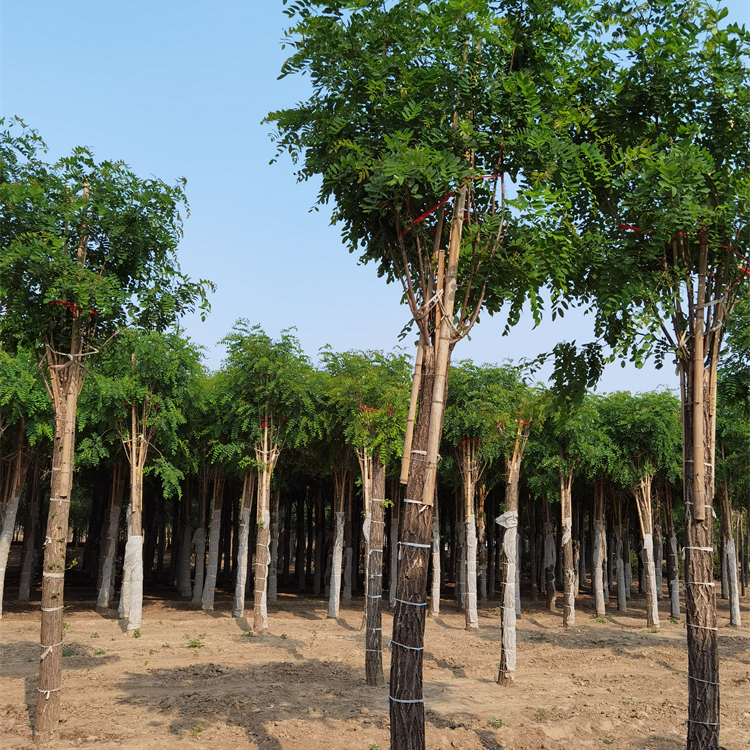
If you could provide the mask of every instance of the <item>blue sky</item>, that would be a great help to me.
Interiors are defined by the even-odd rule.
[[[99,159],[123,159],[141,176],[154,174],[167,181],[185,176],[191,209],[180,254],[183,269],[193,277],[210,278],[217,286],[208,320],[185,320],[187,334],[207,348],[207,363],[214,368],[220,364],[223,349],[216,345],[240,316],[261,324],[271,336],[294,325],[304,349],[314,358],[319,348],[329,343],[334,349],[392,349],[408,316],[396,285],[386,286],[373,267],[361,267],[342,245],[337,228],[330,226],[328,211],[312,212],[317,186],[296,183],[289,159],[268,165],[275,152],[262,119],[269,112],[307,98],[306,78],[276,79],[286,53],[280,46],[287,23],[280,0],[215,0],[209,3],[192,0],[131,0],[127,2],[3,0],[0,12],[0,116],[20,116],[44,137],[54,159],[77,145],[89,146]],[[469,340],[459,343],[454,356],[488,363],[534,356],[562,340],[590,341],[590,320],[575,312],[536,328],[526,317],[508,337],[502,337],[503,321],[485,316]],[[647,390],[663,385],[677,385],[672,366],[661,370],[608,366],[599,389]],[[730,20],[750,25],[749,0],[726,0]]]

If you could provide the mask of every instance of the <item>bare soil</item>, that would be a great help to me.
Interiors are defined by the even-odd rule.
[[[284,593],[269,609],[270,635],[251,635],[248,619],[232,619],[230,595],[217,593],[216,611],[209,616],[157,591],[146,599],[139,637],[122,631],[114,610],[107,617],[94,613],[94,602],[69,598],[59,748],[214,748],[284,750],[315,748],[334,750],[389,748],[388,689],[365,686],[362,598],[343,603],[341,620],[327,620],[324,600]],[[550,750],[606,746],[644,750],[679,750],[684,747],[687,698],[686,626],[668,621],[666,599],[661,602],[662,629],[656,634],[645,629],[645,601],[634,593],[628,614],[613,613],[603,622],[592,619],[591,599],[584,594],[577,602],[576,628],[563,633],[561,609],[552,614],[525,599],[518,627],[518,663],[515,687],[501,689],[495,682],[499,635],[496,601],[481,608],[479,633],[467,633],[453,601],[442,601],[443,615],[427,622],[424,663],[427,748]],[[0,737],[3,750],[32,748],[31,730],[37,695],[39,619],[38,608],[8,604],[2,624],[0,696]],[[727,750],[746,750],[750,745],[750,653],[747,630],[729,629],[727,603],[719,600],[719,640],[721,657],[722,745]],[[383,634],[391,633],[391,616],[383,615]],[[747,598],[742,607],[745,624],[750,622]],[[391,654],[383,652],[386,677]]]

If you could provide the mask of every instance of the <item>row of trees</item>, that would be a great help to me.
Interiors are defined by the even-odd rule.
[[[201,351],[179,334],[126,329],[91,363],[77,412],[76,487],[71,491],[73,539],[85,540],[82,569],[96,585],[98,608],[105,610],[114,603],[115,578],[120,578],[119,611],[129,630],[140,629],[144,578],[165,579],[196,605],[212,611],[217,584],[234,589],[233,615],[244,617],[246,593],[253,592],[254,630],[267,630],[267,600],[276,601],[279,573],[287,586],[292,564],[300,591],[312,580],[312,593],[329,597],[329,617],[338,617],[341,597],[351,599],[362,571],[366,606],[368,683],[380,684],[383,680],[380,609],[384,572],[391,606],[395,606],[400,527],[406,506],[398,487],[409,402],[410,363],[403,353],[323,351],[316,369],[289,331],[276,340],[240,321],[226,340],[228,355],[222,370],[211,374],[201,366]],[[451,368],[432,523],[430,612],[436,616],[448,582],[470,630],[478,628],[478,605],[502,586],[500,684],[511,684],[516,671],[515,620],[520,607],[521,561],[525,559],[532,602],[543,591],[552,610],[556,607],[556,585],[563,585],[563,627],[574,625],[576,595],[589,573],[597,617],[604,617],[610,588],[617,593],[617,609],[626,610],[631,588],[631,547],[639,554],[639,589],[647,594],[647,626],[658,629],[664,560],[672,618],[680,618],[678,536],[683,524],[680,403],[671,393],[586,395],[580,403],[562,407],[554,392],[525,384],[520,368],[459,361]],[[18,598],[28,601],[38,565],[41,536],[34,527],[42,512],[52,446],[51,405],[35,363],[24,350],[13,356],[5,352],[1,370],[5,496],[0,567],[4,572],[22,490],[26,485]],[[748,438],[747,404],[735,397],[747,378],[737,366],[720,378],[721,502],[721,570],[734,626],[739,626],[739,587],[747,577],[746,542],[735,550],[734,537],[744,541]],[[128,467],[130,492],[124,528],[121,514]],[[745,355],[731,348],[736,363]]]
[[[689,665],[688,746],[719,750],[719,679],[712,545],[719,359],[733,313],[748,289],[747,167],[750,160],[750,89],[746,62],[750,38],[744,29],[722,26],[722,13],[699,1],[651,0],[633,7],[629,2],[441,0],[427,4],[406,0],[383,4],[300,0],[289,6],[291,55],[282,74],[309,73],[316,95],[298,107],[270,114],[279,148],[300,161],[300,179],[322,179],[321,202],[331,201],[349,247],[390,281],[400,280],[420,339],[406,413],[400,481],[407,486],[401,516],[390,685],[392,747],[423,748],[422,652],[429,564],[436,524],[434,503],[449,405],[448,373],[454,349],[478,321],[483,308],[515,322],[527,301],[536,319],[542,316],[544,289],[551,295],[553,316],[580,302],[594,312],[598,340],[580,348],[566,342],[555,348],[557,393],[576,400],[596,381],[608,351],[635,359],[674,355],[680,376]],[[27,131],[16,137],[5,132],[2,142],[0,291],[3,345],[11,354],[26,352],[40,364],[54,416],[50,506],[44,543],[41,664],[36,732],[43,742],[58,724],[64,570],[79,400],[100,351],[102,361],[130,357],[130,381],[117,368],[111,388],[96,394],[127,451],[134,496],[159,432],[157,420],[179,422],[180,398],[173,409],[140,374],[135,343],[123,353],[111,338],[128,328],[167,332],[185,311],[204,305],[207,282],[194,283],[180,274],[175,258],[184,201],[182,186],[139,179],[119,163],[97,164],[84,149],[50,166],[41,161],[37,136]],[[220,452],[246,470],[254,460],[259,524],[255,560],[256,625],[263,625],[269,558],[256,553],[270,544],[272,472],[285,449],[312,436],[329,446],[335,494],[334,570],[344,550],[348,441],[325,439],[321,425],[305,422],[309,392],[274,384],[249,332],[238,330],[228,339],[229,361],[251,363],[227,370],[226,407],[244,415],[230,442],[207,438],[205,460]],[[572,486],[582,457],[560,446],[548,474],[558,482],[566,622],[575,614]],[[463,434],[456,464],[462,472],[467,612],[473,608],[473,554],[477,509],[469,499],[478,487],[485,441]],[[122,603],[124,613],[137,619],[143,560],[142,509],[137,501],[130,513]],[[647,579],[652,576],[651,465],[639,455],[638,504]],[[380,526],[380,515],[366,510],[384,500],[376,451],[361,454],[367,528]],[[529,421],[517,417],[505,420],[512,451],[506,476],[519,478],[523,451],[535,445]],[[514,575],[519,515],[511,490],[503,516],[504,583]],[[153,471],[176,493],[181,468],[165,458]],[[216,572],[209,529],[203,591]],[[277,394],[289,413],[258,397],[259,393]],[[256,490],[244,479],[243,517]],[[312,383],[317,376],[304,362],[295,375]],[[172,378],[177,389],[184,374],[180,365]],[[511,654],[511,614],[506,649]]]

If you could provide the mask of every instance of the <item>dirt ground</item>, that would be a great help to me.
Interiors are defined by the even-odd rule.
[[[148,596],[139,637],[122,632],[114,611],[106,618],[94,613],[94,601],[73,601],[66,615],[62,711],[59,748],[230,748],[234,750],[308,750],[388,749],[388,688],[367,688],[364,677],[364,635],[360,630],[362,598],[343,603],[341,620],[326,620],[325,601],[283,593],[269,611],[270,635],[250,636],[250,622],[231,618],[229,595],[217,593],[217,611],[208,616],[179,601]],[[651,634],[645,627],[644,600],[634,593],[628,614],[613,613],[603,623],[593,619],[590,597],[577,600],[576,628],[563,633],[561,608],[554,614],[525,600],[518,626],[518,660],[516,685],[500,689],[495,682],[499,635],[496,601],[481,609],[479,633],[467,633],[453,601],[442,601],[443,615],[427,621],[424,665],[427,747],[431,750],[498,748],[505,750],[550,750],[606,746],[644,750],[677,750],[684,747],[687,694],[685,627],[666,618],[667,600],[661,601],[662,630]],[[31,728],[37,693],[39,614],[34,608],[9,604],[1,624],[0,733],[2,750],[32,748]],[[750,745],[750,654],[747,630],[729,630],[727,602],[719,601],[722,724],[720,744],[728,750],[746,750]],[[742,605],[745,624],[750,621],[747,598]],[[384,615],[384,635],[390,632],[392,620]],[[386,677],[391,654],[384,650]]]

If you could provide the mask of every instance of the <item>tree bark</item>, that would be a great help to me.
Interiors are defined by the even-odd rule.
[[[390,527],[389,550],[390,561],[389,570],[389,605],[392,611],[395,606],[398,572],[398,549],[399,527],[401,502],[397,492],[396,495],[392,500],[393,504],[390,511]]]
[[[678,545],[672,510],[671,484],[665,480],[664,491],[664,505],[667,541],[667,575],[670,600],[671,617],[680,620],[680,607]]]
[[[364,534],[368,551],[366,562],[367,577],[366,596],[366,651],[365,655],[366,679],[368,685],[378,687],[385,684],[382,660],[382,586],[384,526],[383,503],[385,499],[385,467],[375,457],[372,461],[372,493],[370,519],[365,519]]]
[[[278,561],[279,539],[279,491],[271,492],[270,505],[270,562],[268,584],[268,601],[274,603],[278,601]]]
[[[178,593],[185,598],[191,597],[192,593],[191,568],[192,544],[193,537],[190,514],[191,496],[191,482],[189,476],[185,483],[185,489],[181,504],[181,542],[176,573]]]
[[[487,491],[485,486],[481,485],[477,491],[477,560],[478,582],[478,594],[479,598],[483,603],[487,601],[488,597],[488,564],[487,545],[486,518],[485,507]]]
[[[460,459],[459,464],[463,478],[462,489],[462,522],[464,526],[465,552],[465,626],[467,630],[478,630],[477,589],[477,546],[475,504],[476,485],[481,473],[481,468],[477,457],[478,441],[468,437],[461,444],[458,449]]]
[[[739,628],[741,624],[737,562],[737,555],[733,531],[731,502],[728,489],[728,483],[725,477],[721,484],[720,500],[721,506],[724,546],[723,556],[727,573],[727,584],[730,614],[730,627]]]
[[[33,469],[31,485],[28,492],[26,506],[23,547],[19,580],[18,602],[28,602],[30,598],[31,587],[33,583],[35,566],[38,552],[36,544],[40,499],[40,485],[41,461],[37,458]]]
[[[319,485],[316,500],[315,535],[315,553],[313,583],[313,594],[318,597],[322,592],[324,556],[323,552],[325,533],[325,516],[322,489]]]
[[[204,584],[201,599],[202,611],[213,611],[214,607],[215,591],[217,581],[220,546],[221,527],[224,493],[224,487],[225,477],[220,468],[215,471],[214,480],[211,520],[209,529],[208,554]]]
[[[442,576],[441,559],[441,544],[439,524],[438,505],[437,497],[433,506],[433,513],[431,543],[432,567],[432,574],[430,598],[430,612],[431,616],[435,617],[439,616],[440,610],[440,600]]]
[[[46,346],[55,415],[55,430],[53,442],[52,471],[42,578],[41,649],[36,716],[34,734],[36,743],[45,743],[54,739],[58,728],[61,693],[64,595],[64,582],[66,562],[66,549],[76,430],[77,402],[82,383],[80,324],[74,322],[70,360],[65,362],[62,355],[54,355],[50,346]]]
[[[545,533],[543,562],[542,567],[545,574],[545,584],[546,602],[547,608],[550,612],[554,612],[556,608],[555,569],[557,552],[556,547],[554,530],[551,521],[549,503],[545,498],[543,502],[545,514],[545,520],[544,529]]]
[[[426,452],[430,413],[428,407],[419,410],[414,432],[406,497],[404,504],[396,601],[394,610],[390,683],[391,746],[393,750],[423,750],[425,743],[424,705],[422,690],[422,675],[427,578],[432,522],[432,506],[422,502],[427,470]],[[434,349],[425,346],[421,374],[420,404],[426,405],[432,402],[434,373]]]

